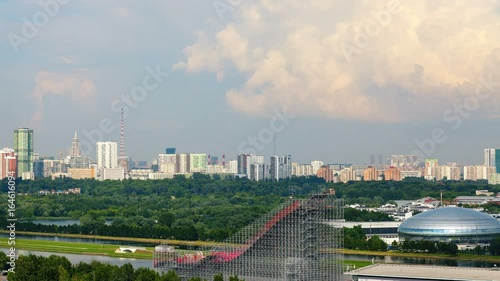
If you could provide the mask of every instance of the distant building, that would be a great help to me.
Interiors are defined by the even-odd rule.
[[[450,180],[457,180],[457,181],[461,179],[461,170],[458,164],[454,163],[449,163],[449,164],[441,166],[439,166],[437,172],[436,176],[436,180],[441,180],[445,179]]]
[[[308,164],[300,164],[295,162],[293,163],[292,164],[292,176],[307,176],[316,175],[315,171],[314,173],[314,168],[312,165]]]
[[[210,156],[209,160],[208,158],[210,165],[215,165],[219,164],[219,158],[216,156]]]
[[[251,154],[240,154],[237,159],[238,167],[238,174],[240,175],[244,175],[248,178],[251,178],[250,174],[251,174],[250,168],[252,164],[264,164],[264,156],[262,156]]]
[[[149,179],[151,180],[155,180],[172,179],[174,176],[174,174],[164,173],[150,173],[149,175]]]
[[[487,180],[492,173],[493,175],[496,171],[496,168],[493,166],[479,165],[475,165],[477,166],[464,166],[464,180],[470,180],[474,181],[479,180]]]
[[[166,150],[166,154],[176,154],[176,148],[167,148]]]
[[[176,173],[177,155],[175,154],[159,154],[158,157],[158,172],[162,173]]]
[[[312,174],[317,174],[317,172],[324,164],[324,162],[322,161],[316,160],[311,162],[312,170]],[[332,168],[330,169],[335,169],[333,168]]]
[[[320,178],[322,178],[327,182],[333,182],[334,180],[334,171],[332,170],[327,166],[323,166],[317,171],[316,176]]]
[[[114,169],[118,168],[118,147],[117,142],[111,142],[98,142],[96,146],[97,160],[97,167],[101,169]]]
[[[267,178],[267,166],[263,163],[254,163],[250,165],[250,169],[249,178],[251,180],[257,181],[261,181]]]
[[[399,168],[391,166],[392,167],[390,167],[384,171],[384,174],[385,180],[401,181],[401,171]]]
[[[425,160],[425,164],[424,177],[427,179],[436,179],[437,175],[435,174],[437,174],[438,160],[434,158],[429,158]]]
[[[374,181],[378,180],[379,176],[379,172],[378,171],[375,167],[371,166],[369,166],[369,167],[363,170],[363,177],[364,181]]]
[[[199,173],[203,173],[206,171],[207,165],[207,154],[201,153],[189,154],[189,171],[190,173],[194,173],[198,172]]]
[[[340,181],[345,183],[350,181],[354,181],[358,179],[357,178],[356,171],[351,167],[347,168],[344,168],[339,174]]]
[[[15,179],[17,176],[17,156],[14,150],[15,149],[5,147],[1,150],[0,151],[0,179],[3,179],[10,176],[11,174]]]
[[[403,180],[408,177],[418,178],[422,177],[422,173],[420,171],[416,170],[400,170],[401,180]]]
[[[490,175],[488,179],[488,184],[493,185],[495,185],[500,184],[500,174],[496,173],[494,173]]]
[[[176,167],[175,172],[179,174],[186,174],[190,172],[190,160],[187,154],[181,153],[183,154],[176,154]]]
[[[33,130],[26,128],[20,128],[14,131],[14,150],[17,155],[18,162],[17,165],[17,170],[18,168],[17,174],[23,178],[25,172],[32,172],[33,167],[34,141],[34,134]]]
[[[217,164],[213,165],[208,165],[206,169],[206,173],[209,174],[223,174],[227,173],[226,168],[226,167],[221,164]]]
[[[495,161],[496,161],[495,154],[496,156],[495,152],[496,150],[492,148],[489,148],[484,150],[484,165],[487,166],[496,166]]]
[[[275,156],[271,156],[271,163],[270,165],[269,172],[271,180],[277,181],[288,178],[291,178],[292,174],[292,160],[291,155],[286,156],[279,156],[273,155]]]
[[[91,179],[96,178],[96,174],[94,169],[92,168],[70,168],[69,167],[68,172],[71,176],[71,178],[76,179]]]
[[[494,158],[495,160],[494,165],[496,168],[496,173],[500,173],[500,149],[495,149],[494,152]]]
[[[124,180],[125,178],[125,170],[122,168],[118,168],[106,169],[106,168],[101,170],[100,179],[103,180]]]
[[[416,155],[392,155],[389,159],[389,164],[390,166],[399,167],[415,167],[417,166],[419,161],[419,157]]]
[[[73,139],[72,146],[71,150],[70,155],[72,158],[80,157],[81,155],[81,151],[77,134],[77,133],[75,130],[75,134]]]
[[[233,174],[234,175],[238,173],[238,161],[236,160],[233,160],[229,161],[229,173]]]
[[[154,172],[150,169],[132,169],[130,173],[130,178],[134,180],[138,180],[137,179],[141,180],[145,180],[149,179],[149,174]]]

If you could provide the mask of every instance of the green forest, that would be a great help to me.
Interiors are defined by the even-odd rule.
[[[240,178],[222,178],[199,174],[195,174],[192,178],[177,176],[173,179],[150,181],[135,180],[113,181],[79,180],[60,178],[53,180],[47,178],[31,181],[16,180],[16,217],[26,221],[38,218],[71,218],[80,220],[81,225],[63,226],[44,226],[27,222],[17,224],[16,230],[57,233],[92,234],[112,236],[155,238],[170,238],[186,240],[222,240],[290,198],[302,198],[329,188],[334,188],[338,197],[343,198],[346,204],[360,203],[369,206],[375,206],[396,200],[418,199],[427,196],[438,198],[442,189],[444,199],[450,201],[458,195],[474,195],[476,190],[488,189],[494,192],[500,192],[500,186],[489,185],[485,182],[453,181],[434,182],[421,179],[407,179],[401,182],[383,181],[339,183],[325,183],[323,179],[315,177],[296,177],[279,182],[265,181],[256,182]],[[391,219],[383,214],[345,209],[345,217],[347,221],[383,221]],[[0,219],[5,220],[7,208],[7,181],[3,180],[0,185],[1,193]],[[64,194],[44,195],[38,193],[42,190],[66,190],[70,188],[81,188],[81,194]],[[493,210],[498,207],[488,206]],[[107,219],[113,223],[106,224]]]

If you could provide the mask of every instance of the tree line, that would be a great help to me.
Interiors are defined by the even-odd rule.
[[[169,271],[165,273],[160,273],[148,268],[135,268],[129,263],[120,266],[94,261],[90,263],[81,263],[74,265],[65,257],[53,255],[46,257],[31,255],[20,256],[16,263],[15,273],[10,272],[8,275],[8,281],[105,281],[181,281],[181,278],[173,271]],[[225,281],[223,274],[217,274],[210,280],[217,281]],[[230,276],[228,281],[245,281],[237,276]],[[193,277],[187,281],[209,281],[198,277]],[[5,254],[0,251],[0,260],[4,259]]]

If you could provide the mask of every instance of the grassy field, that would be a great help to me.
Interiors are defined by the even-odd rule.
[[[368,266],[372,264],[372,262],[368,261],[350,260],[344,260],[344,265],[350,265],[348,266],[352,269],[357,269]]]
[[[60,253],[78,254],[87,255],[96,255],[114,257],[118,257],[142,259],[153,259],[153,252],[154,248],[147,248],[144,250],[138,250],[134,253],[114,253],[120,247],[117,245],[95,244],[87,243],[65,242],[61,242],[38,240],[20,239],[16,241],[15,249]],[[7,238],[0,238],[0,247],[8,248]]]

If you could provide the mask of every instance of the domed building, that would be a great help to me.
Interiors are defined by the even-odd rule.
[[[480,243],[488,243],[494,238],[500,236],[500,222],[491,216],[472,209],[456,207],[446,207],[424,212],[416,215],[404,221],[398,228],[398,233],[401,240],[424,240],[440,242],[467,243],[473,244]]]

